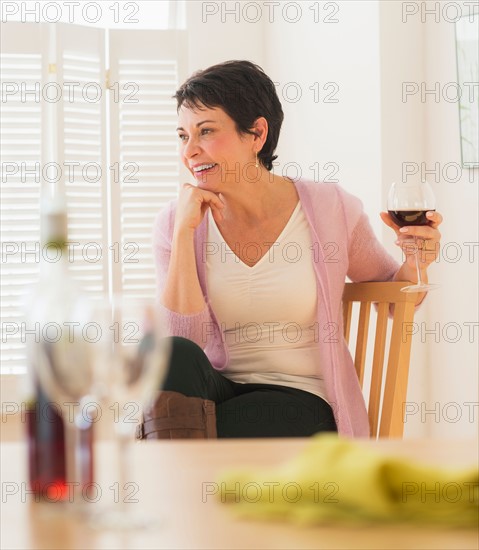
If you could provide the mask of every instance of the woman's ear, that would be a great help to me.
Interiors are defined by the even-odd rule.
[[[267,138],[268,132],[268,122],[264,117],[260,117],[255,120],[252,130],[256,136],[255,140],[257,139],[261,142],[261,147],[263,146]]]

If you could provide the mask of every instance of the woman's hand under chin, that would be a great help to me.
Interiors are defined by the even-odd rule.
[[[186,182],[182,186],[179,193],[177,210],[175,220],[175,232],[186,230],[194,231],[201,223],[208,208],[211,208],[213,216],[216,222],[220,222],[223,218],[222,210],[224,209],[224,204],[216,193],[202,189]]]

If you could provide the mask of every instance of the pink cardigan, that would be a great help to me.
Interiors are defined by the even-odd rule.
[[[342,310],[341,303],[346,275],[354,282],[392,280],[399,268],[398,264],[385,250],[375,236],[363,210],[361,201],[337,185],[299,180],[295,184],[304,213],[310,225],[313,245],[312,259],[317,281],[318,300],[317,317],[321,347],[320,356],[321,376],[324,380],[328,400],[332,407],[340,435],[369,436],[369,426],[366,408],[351,356],[342,335]],[[198,314],[186,315],[162,308],[168,333],[190,339],[202,347],[215,369],[222,371],[228,365],[228,350],[223,340],[214,312],[209,303],[206,282],[206,263],[205,248],[207,232],[207,215],[195,232],[196,262],[199,280],[207,306]],[[172,201],[159,214],[155,223],[153,240],[159,292],[164,286],[169,263],[176,205],[176,201]]]

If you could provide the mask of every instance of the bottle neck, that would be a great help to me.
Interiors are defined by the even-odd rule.
[[[41,228],[42,254],[42,271],[46,270],[49,271],[62,269],[66,269],[68,262],[68,255],[69,251],[67,246],[68,236],[66,207],[61,198],[57,196],[53,199],[44,201],[43,206]]]

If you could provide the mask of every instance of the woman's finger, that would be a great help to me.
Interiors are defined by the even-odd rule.
[[[398,232],[399,228],[399,227],[392,219],[389,213],[387,212],[380,212],[380,216],[382,220],[387,226],[392,228],[394,231]]]
[[[218,208],[212,207],[211,210],[213,217],[216,223],[218,223],[222,221],[224,217],[222,213]]]
[[[395,241],[395,245],[399,246],[406,255],[414,254],[418,249],[418,244],[416,240],[415,239],[407,238],[400,238]]]
[[[430,226],[431,227],[435,229],[442,223],[443,219],[442,215],[439,212],[435,211],[429,211],[425,214],[429,222]]]
[[[436,260],[439,255],[440,249],[440,243],[435,240],[429,240],[405,238],[400,238],[394,243],[399,246],[407,258],[415,256],[417,253],[420,264],[427,266]]]
[[[390,227],[396,228],[397,226],[392,219],[389,213],[387,212],[380,212],[380,216],[383,222]]]
[[[224,208],[224,204],[217,194],[210,191],[199,188],[190,184],[184,184],[184,188],[190,191],[193,197],[200,201],[204,203],[213,204],[218,208]]]
[[[402,235],[406,235],[426,239],[434,239],[439,241],[441,236],[440,232],[432,226],[406,226],[399,229],[399,233]]]
[[[419,238],[415,239],[409,238],[403,238],[399,237],[395,242],[395,244],[403,248],[413,248],[421,250],[429,251],[433,251],[438,250],[440,246],[440,242],[434,239],[423,239]]]

